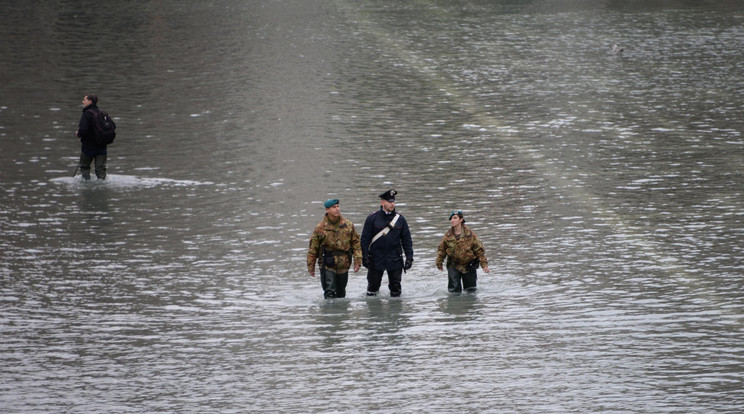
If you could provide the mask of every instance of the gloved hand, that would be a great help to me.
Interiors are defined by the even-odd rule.
[[[369,268],[370,264],[370,262],[369,257],[364,257],[362,261],[362,265],[366,268]]]
[[[409,270],[412,266],[413,259],[411,258],[406,258],[404,265],[404,270]]]

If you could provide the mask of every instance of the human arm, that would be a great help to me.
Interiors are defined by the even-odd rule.
[[[311,236],[308,249],[306,261],[308,271],[311,276],[315,277],[315,267],[320,251],[322,243],[320,239],[320,235],[316,228]]]
[[[80,118],[78,128],[75,134],[76,136],[81,138],[85,137],[89,135],[91,131],[92,122],[91,115],[90,111],[85,110]]]
[[[372,237],[373,225],[373,214],[367,217],[365,221],[360,239],[360,248],[362,256],[362,264],[368,268],[370,259],[369,254],[369,248]]]
[[[437,250],[437,255],[435,263],[437,268],[441,271],[445,270],[444,269],[443,267],[444,259],[446,256],[446,251],[445,238],[443,238],[440,243]]]
[[[483,245],[475,234],[473,234],[474,238],[473,247],[473,252],[476,258],[479,262],[482,268],[485,273],[489,273],[488,260]]]
[[[361,243],[359,234],[357,233],[352,224],[351,245],[353,260],[353,266],[354,272],[358,272],[361,266],[363,259],[361,247]]]
[[[414,254],[412,246],[412,240],[411,233],[405,218],[401,217],[403,221],[403,226],[401,234],[401,244],[406,258],[405,260],[404,269],[410,269],[414,260],[413,257]]]

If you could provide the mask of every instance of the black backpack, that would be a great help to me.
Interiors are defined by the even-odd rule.
[[[94,120],[93,131],[95,140],[98,145],[103,146],[112,144],[116,136],[116,131],[115,133],[116,126],[114,122],[106,112],[96,109],[98,110],[90,110],[94,116]]]

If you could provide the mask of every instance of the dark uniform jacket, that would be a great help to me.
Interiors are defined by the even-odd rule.
[[[106,145],[98,145],[95,140],[94,132],[95,126],[95,115],[93,111],[99,111],[97,105],[93,104],[83,108],[83,113],[80,119],[77,134],[80,138],[82,145],[82,151],[90,156],[94,156],[98,154],[106,154]]]
[[[381,207],[377,212],[370,214],[367,218],[364,225],[361,238],[361,242],[362,254],[365,259],[369,259],[369,267],[376,270],[397,270],[402,268],[404,264],[402,257],[403,252],[407,259],[413,260],[412,237],[407,222],[401,214],[394,227],[386,235],[379,238],[371,245],[370,244],[375,235],[385,228],[393,219],[397,215],[395,211],[387,215]]]

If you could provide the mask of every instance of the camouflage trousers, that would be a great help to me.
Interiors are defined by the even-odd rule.
[[[466,292],[471,293],[477,291],[477,272],[473,271],[468,273],[464,273],[460,272],[453,267],[447,268],[448,278],[448,291],[454,293],[461,293],[464,287]]]

